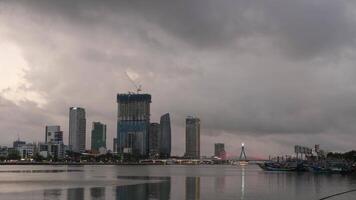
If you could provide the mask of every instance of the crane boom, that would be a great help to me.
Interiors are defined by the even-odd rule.
[[[134,86],[136,90],[137,94],[142,91],[142,86],[137,84],[129,75],[127,72],[127,70],[125,73],[127,77]]]

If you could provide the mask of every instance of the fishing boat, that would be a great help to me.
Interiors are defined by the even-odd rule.
[[[265,171],[297,171],[298,168],[297,165],[292,165],[289,163],[278,163],[273,162],[267,163],[268,162],[264,163],[260,163],[257,165],[261,166],[259,167]]]
[[[309,166],[308,170],[314,173],[321,173],[338,174],[348,174],[353,172],[352,167],[344,163],[327,163],[323,165],[317,164],[316,164]]]
[[[313,166],[309,166],[308,169],[310,172],[317,173],[328,173],[331,171],[326,167],[324,167],[315,165]]]

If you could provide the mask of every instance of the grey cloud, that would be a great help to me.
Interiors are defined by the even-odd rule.
[[[313,1],[303,0],[299,1],[287,0],[243,0],[237,1],[227,0],[221,1],[207,0],[190,1],[186,0],[180,1],[167,1],[163,0],[147,1],[105,1],[105,3],[96,1],[28,1],[19,3],[30,7],[34,10],[52,15],[52,19],[54,24],[62,19],[75,22],[80,26],[90,26],[97,27],[104,23],[108,29],[111,25],[119,30],[121,25],[128,26],[145,21],[156,24],[164,30],[189,44],[203,49],[210,48],[223,48],[238,43],[242,39],[261,35],[273,39],[278,46],[292,57],[311,58],[325,51],[332,52],[344,46],[354,46],[355,24],[354,16],[350,11],[355,6],[346,1],[320,0]],[[132,23],[119,23],[122,18],[127,18]]]
[[[8,30],[0,33],[0,37],[20,46],[30,67],[25,79],[32,84],[30,88],[44,93],[48,102],[44,109],[40,109],[28,102],[21,105],[12,104],[10,110],[2,110],[0,115],[4,118],[9,113],[19,114],[30,120],[21,121],[13,118],[0,123],[0,128],[5,131],[28,132],[28,137],[39,138],[45,123],[59,123],[67,132],[68,110],[69,106],[81,106],[87,109],[88,121],[102,121],[108,124],[110,140],[116,133],[116,93],[132,90],[132,86],[125,76],[125,70],[129,68],[138,73],[145,90],[153,95],[152,112],[152,121],[157,121],[162,113],[170,112],[174,121],[174,147],[176,154],[183,154],[184,116],[195,115],[202,118],[203,134],[208,146],[217,138],[224,141],[222,135],[227,134],[237,138],[228,140],[230,146],[244,138],[250,141],[259,140],[287,148],[283,143],[289,143],[297,136],[310,137],[328,143],[320,138],[325,134],[329,138],[338,139],[328,134],[333,132],[344,135],[334,148],[345,144],[352,148],[346,141],[356,130],[354,123],[356,119],[356,88],[354,62],[354,17],[348,11],[354,7],[343,1],[291,1],[279,0],[263,1],[252,0],[246,1],[110,1],[94,1],[3,1],[0,22]],[[21,123],[21,127],[9,124]],[[279,136],[287,139],[278,141]],[[301,143],[310,139],[300,139]],[[256,146],[253,152],[259,152]]]

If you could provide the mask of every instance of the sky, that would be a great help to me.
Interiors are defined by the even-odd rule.
[[[346,0],[183,0],[176,1],[156,0],[122,0],[116,1],[70,0],[0,0],[0,145],[11,145],[18,137],[29,142],[43,142],[45,125],[61,125],[67,143],[69,106],[85,107],[87,115],[87,148],[90,143],[90,132],[93,120],[108,124],[108,147],[112,149],[112,139],[116,134],[117,94],[136,90],[126,74],[138,84],[142,85],[143,91],[152,95],[151,122],[158,122],[161,115],[170,112],[172,120],[172,154],[183,155],[185,150],[185,117],[194,116],[201,118],[201,150],[203,155],[213,155],[214,143],[220,142],[225,143],[228,156],[240,155],[241,142],[245,143],[247,156],[263,158],[272,155],[293,154],[295,144],[312,147],[317,144],[327,151],[344,151],[356,149],[356,42],[356,2]]]

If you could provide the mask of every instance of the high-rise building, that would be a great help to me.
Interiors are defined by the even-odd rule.
[[[117,144],[118,144],[117,138],[113,138],[113,152],[116,153],[117,153],[117,148],[118,148]]]
[[[45,143],[52,142],[58,143],[62,142],[63,144],[63,133],[60,129],[60,126],[46,126],[45,131]]]
[[[189,117],[186,120],[186,152],[185,156],[189,158],[200,158],[200,120],[199,118]]]
[[[147,157],[149,152],[148,138],[150,122],[150,111],[151,95],[147,94],[117,94],[118,112],[117,128],[118,148],[118,153],[129,153],[134,155],[143,157]]]
[[[63,158],[64,156],[64,150],[65,152],[63,141],[63,131],[61,131],[60,126],[56,125],[57,126],[46,126],[45,129],[45,143],[39,143],[38,146],[38,150],[40,154],[44,157],[53,156],[51,157],[58,158]]]
[[[223,143],[215,143],[215,149],[214,156],[222,159],[225,159],[226,157],[225,147]]]
[[[102,123],[98,122],[93,122],[92,126],[91,143],[91,147],[92,151],[100,152],[99,151],[99,149],[102,147],[106,148],[106,125]]]
[[[83,108],[75,107],[71,107],[70,109],[69,124],[69,148],[71,151],[78,152],[83,152],[85,151],[86,141],[86,120],[85,111]]]
[[[169,113],[168,113],[160,117],[161,132],[159,140],[160,144],[159,143],[160,153],[160,157],[165,158],[169,158],[171,155],[171,126],[170,117]]]
[[[156,123],[152,123],[150,124],[149,135],[149,156],[152,158],[157,158],[159,155],[160,151],[160,142],[161,128],[160,124]]]

